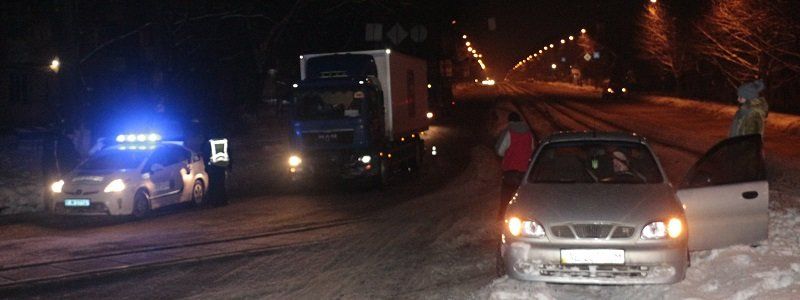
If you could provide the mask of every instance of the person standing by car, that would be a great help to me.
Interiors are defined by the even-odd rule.
[[[764,126],[768,113],[768,104],[765,99],[759,95],[764,88],[763,80],[757,80],[752,82],[746,83],[741,86],[737,89],[739,107],[733,119],[729,135],[731,137],[752,134],[764,134]]]
[[[508,116],[508,125],[501,135],[495,147],[497,154],[503,158],[502,163],[502,172],[503,170],[500,202],[500,206],[498,214],[498,220],[502,220],[504,216],[506,207],[521,183],[524,174],[527,170],[535,145],[535,141],[532,132],[526,123],[522,121],[520,115],[515,112],[511,112]]]

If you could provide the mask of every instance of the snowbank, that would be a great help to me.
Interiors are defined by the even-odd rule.
[[[0,215],[5,215],[21,213],[41,211],[44,207],[43,198],[43,193],[44,187],[39,183],[43,181],[39,172],[41,168],[35,168],[38,164],[39,159],[36,154],[31,148],[35,148],[8,137],[1,137],[0,142],[4,147],[0,149]]]

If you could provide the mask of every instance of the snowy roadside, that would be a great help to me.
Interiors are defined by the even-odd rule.
[[[701,111],[716,117],[728,119],[732,118],[738,107],[732,104],[728,105],[698,100],[672,97],[642,94],[638,94],[633,97],[641,100],[655,104],[668,106],[695,111]],[[767,121],[767,126],[779,131],[792,134],[800,135],[800,116],[796,115],[774,112],[770,112]],[[557,89],[544,91],[549,92],[554,92],[563,95],[565,90],[570,94],[592,97],[598,97],[601,89],[588,86],[578,86],[570,84],[557,82],[535,82],[540,87],[552,87]]]
[[[536,283],[519,281],[505,277],[497,279],[473,295],[474,298],[483,299],[697,299],[795,299],[800,292],[800,218],[797,207],[770,211],[770,237],[762,246],[754,248],[743,245],[691,253],[692,265],[687,272],[685,281],[671,285],[625,286],[568,285]],[[547,95],[589,97],[598,98],[599,91],[589,87],[571,87],[565,89],[554,84],[542,84],[543,88],[537,85],[535,90]],[[701,106],[707,104],[680,99],[675,102],[662,102],[657,104],[698,111],[700,115],[710,115],[707,111],[692,107],[694,105]],[[784,190],[785,184],[776,184],[783,196],[792,198],[787,202],[800,203],[800,198]],[[626,124],[636,129],[636,123],[648,122],[640,119],[626,119]],[[725,110],[720,110],[715,116],[721,120],[730,118],[724,115]],[[615,119],[618,115],[604,111],[604,117]],[[486,93],[484,90],[465,94]],[[795,116],[787,116],[790,120],[799,118]],[[684,130],[679,126],[673,130]],[[791,174],[783,174],[795,179]]]
[[[39,159],[34,151],[29,151],[30,145],[26,145],[20,146],[21,143],[16,139],[9,137],[2,137],[1,139],[4,146],[0,151],[0,216],[7,215],[40,211],[44,208],[43,197],[44,188],[39,182],[43,181],[40,173],[30,167],[36,165]]]

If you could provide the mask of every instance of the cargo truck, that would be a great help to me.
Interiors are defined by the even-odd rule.
[[[379,50],[318,54],[307,54],[300,56],[301,81],[294,88],[295,107],[292,114],[291,155],[288,160],[291,177],[295,181],[311,177],[322,176],[346,179],[365,179],[378,184],[386,184],[391,175],[404,171],[418,170],[422,164],[424,152],[423,134],[428,129],[427,66],[424,60],[384,49]]]

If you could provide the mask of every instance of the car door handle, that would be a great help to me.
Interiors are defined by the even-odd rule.
[[[753,199],[757,198],[759,194],[755,191],[748,191],[742,193],[742,197],[745,199]]]

